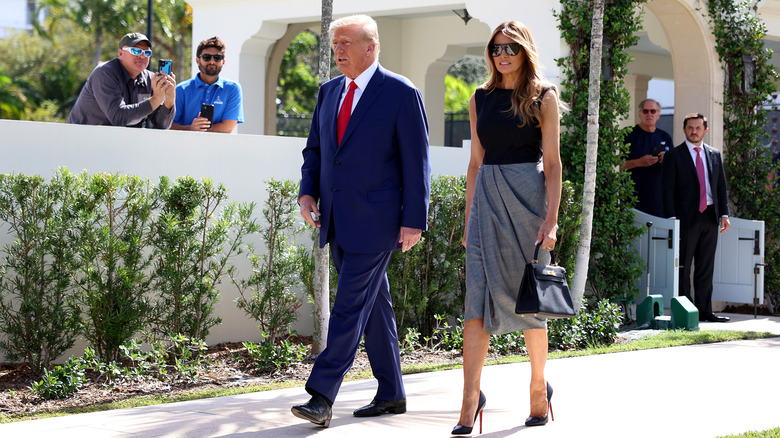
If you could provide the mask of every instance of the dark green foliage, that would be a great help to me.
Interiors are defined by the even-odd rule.
[[[42,380],[33,383],[31,387],[32,392],[47,400],[66,398],[72,395],[86,383],[85,371],[87,366],[83,359],[71,357],[64,366],[57,366],[50,371],[46,369],[43,372]]]
[[[464,227],[465,195],[466,181],[465,177],[442,176],[432,179],[428,221],[428,230],[423,232],[423,239],[407,252],[396,251],[393,255],[388,270],[388,275],[397,324],[400,332],[409,327],[417,328],[423,336],[430,336],[437,324],[436,315],[458,315],[462,313],[465,293],[465,252],[462,246]]]
[[[182,335],[169,336],[169,345],[156,341],[148,353],[141,348],[141,340],[131,339],[120,346],[117,360],[106,362],[99,357],[93,348],[86,348],[82,357],[70,357],[64,366],[55,366],[51,371],[44,370],[41,380],[33,383],[31,388],[34,393],[45,399],[65,398],[74,394],[87,382],[92,382],[110,387],[118,380],[144,380],[152,378],[162,381],[183,380],[189,382],[196,381],[199,373],[208,370],[209,364],[203,357],[207,347],[203,341],[190,339]]]
[[[75,103],[85,80],[79,77],[79,71],[78,60],[74,59],[70,59],[64,64],[47,66],[40,73],[40,84],[41,96],[45,99],[55,101],[58,107],[58,115],[63,118],[67,117]]]
[[[149,181],[136,176],[124,176],[100,173],[92,175],[84,173],[79,176],[81,190],[78,194],[78,206],[80,217],[77,222],[77,228],[82,238],[82,244],[78,252],[79,265],[76,273],[80,290],[79,300],[84,309],[83,334],[96,349],[99,357],[107,362],[118,358],[119,347],[145,326],[151,308],[146,297],[152,278],[148,275],[154,255],[149,253],[147,245],[150,239],[153,205],[152,187]]]
[[[575,318],[565,319],[548,320],[548,336],[550,347],[561,350],[567,350],[598,346],[607,346],[614,343],[622,317],[622,311],[620,306],[607,300],[599,300],[594,305],[584,304],[580,312]]]
[[[232,269],[230,275],[240,294],[236,300],[237,306],[243,310],[251,317],[259,322],[259,328],[270,343],[274,343],[277,337],[289,331],[291,325],[297,318],[297,310],[301,305],[292,287],[298,284],[302,267],[301,251],[288,240],[300,232],[296,199],[298,191],[297,184],[289,180],[281,181],[270,179],[267,183],[268,196],[263,213],[267,225],[262,234],[267,253],[259,256],[250,245],[248,258],[252,266],[252,272],[248,278],[240,280]]]
[[[586,303],[575,318],[548,320],[548,340],[550,350],[567,350],[598,346],[608,346],[615,342],[621,319],[621,307],[606,300],[600,300],[591,305]],[[419,331],[413,328],[406,329],[402,338],[400,348],[402,353],[410,353],[417,349],[424,349],[435,351],[461,350],[463,346],[463,322],[460,318],[454,328],[447,323],[448,317],[436,315],[437,324],[430,336],[421,337]],[[526,353],[523,332],[514,332],[490,337],[490,353],[502,355]]]
[[[310,30],[305,30],[294,38],[291,42],[285,53],[280,66],[280,72],[277,89],[277,98],[281,101],[276,110],[278,114],[286,114],[313,113],[319,87],[318,78],[319,46],[319,36]]]
[[[26,87],[20,83],[18,79],[9,77],[0,65],[0,118],[7,119],[21,119],[28,105],[28,99],[25,93]]]
[[[598,298],[632,298],[636,293],[633,280],[641,273],[640,256],[629,246],[642,231],[633,226],[633,215],[630,210],[634,201],[628,172],[618,170],[628,150],[624,140],[625,130],[618,127],[618,120],[628,112],[629,94],[625,89],[623,80],[630,57],[628,48],[637,42],[636,34],[641,25],[635,9],[645,0],[616,0],[605,3],[604,38],[610,40],[612,49],[605,57],[605,61],[610,63],[613,73],[612,80],[602,80],[599,116],[599,137],[596,186],[590,264],[588,271],[589,282]],[[562,115],[561,152],[564,168],[564,177],[580,187],[583,183],[586,153],[588,92],[589,88],[590,40],[593,7],[591,1],[563,0],[561,12],[557,14],[561,35],[570,47],[570,55],[558,61],[563,77],[561,98],[570,106],[570,110]]]
[[[772,51],[765,48],[766,25],[758,15],[758,3],[727,0],[707,0],[707,15],[716,43],[716,48],[725,72],[726,79],[723,98],[724,118],[724,162],[732,216],[748,219],[765,221],[765,291],[776,309],[780,308],[780,243],[780,197],[772,184],[771,175],[780,171],[780,161],[773,161],[764,129],[767,122],[767,113],[763,106],[770,94],[775,92],[778,75],[771,63]],[[749,91],[742,90],[744,73],[743,55],[751,55],[755,64],[754,80]]]
[[[203,355],[207,350],[207,346],[203,340],[198,340],[192,339],[180,334],[170,336],[172,343],[169,349],[169,353],[173,360],[173,368],[177,374],[186,380],[192,382],[196,381],[198,374],[206,364],[202,359]]]
[[[0,174],[0,218],[15,239],[3,248],[0,264],[0,333],[0,348],[9,360],[24,360],[37,374],[48,368],[51,362],[74,344],[79,326],[79,309],[75,304],[71,272],[75,269],[76,261],[74,254],[78,237],[72,228],[74,216],[74,187],[77,179],[66,170],[60,170],[48,184],[39,176],[12,175]]]
[[[573,184],[567,180],[562,185],[561,203],[559,209],[557,239],[555,253],[558,264],[566,268],[568,283],[572,284],[576,259],[579,242],[579,237],[582,214],[582,184]]]
[[[301,363],[307,351],[305,346],[291,342],[290,340],[283,340],[277,343],[267,341],[263,341],[258,344],[244,341],[243,345],[247,350],[249,356],[258,370],[263,371],[271,371],[286,368],[292,365]]]
[[[230,203],[217,215],[218,210],[227,199],[227,191],[223,185],[216,185],[209,179],[198,181],[191,177],[179,177],[173,185],[167,177],[162,177],[157,188],[159,200],[159,213],[154,222],[151,243],[152,251],[157,254],[154,272],[154,282],[155,290],[151,326],[156,337],[166,337],[173,332],[195,339],[205,339],[213,326],[221,323],[221,318],[214,316],[214,308],[219,299],[218,286],[229,267],[228,263],[232,255],[241,253],[243,239],[247,234],[256,233],[260,229],[251,217],[255,205]]]

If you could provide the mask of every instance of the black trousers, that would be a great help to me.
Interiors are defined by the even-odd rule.
[[[681,236],[680,257],[681,261],[679,281],[679,293],[691,300],[691,268],[695,263],[695,269],[693,277],[693,283],[694,297],[692,301],[699,311],[700,318],[713,314],[711,304],[713,285],[714,264],[718,238],[719,220],[715,216],[714,206],[710,205],[704,212],[697,214],[693,223],[689,226],[681,229]]]

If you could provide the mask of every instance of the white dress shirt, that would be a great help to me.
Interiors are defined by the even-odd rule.
[[[703,141],[699,146],[693,144],[686,140],[685,142],[695,166],[696,161],[697,153],[694,149],[695,146],[700,148],[699,154],[701,154],[702,161],[704,170],[704,174],[706,186],[706,191],[707,205],[713,205],[712,189],[710,183],[706,154],[704,153],[705,149]]]
[[[378,67],[378,60],[373,63],[356,78],[354,80],[357,86],[354,93],[350,115],[356,106],[363,92],[367,86]],[[345,78],[345,86],[342,92],[338,107],[340,108],[346,96],[350,83],[354,81],[349,78]]]

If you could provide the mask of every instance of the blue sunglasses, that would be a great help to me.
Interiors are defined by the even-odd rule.
[[[139,56],[143,54],[146,57],[151,57],[152,54],[152,50],[148,49],[143,49],[135,47],[123,47],[122,50],[127,51],[129,51],[132,55]]]

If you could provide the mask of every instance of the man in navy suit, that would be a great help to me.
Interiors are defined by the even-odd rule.
[[[357,417],[374,416],[389,413],[400,414],[406,412],[406,398],[401,375],[398,338],[386,272],[393,251],[399,248],[406,251],[415,245],[426,227],[430,185],[430,167],[428,155],[428,126],[421,93],[408,79],[384,69],[378,62],[380,47],[376,22],[368,16],[358,15],[335,20],[330,27],[335,63],[343,74],[321,86],[307,144],[303,151],[304,161],[298,201],[301,214],[307,223],[320,228],[320,246],[329,243],[333,261],[339,274],[337,292],[330,319],[326,348],[317,358],[305,388],[312,398],[306,403],[292,407],[293,415],[324,427],[329,427],[332,406],[344,376],[353,363],[361,338],[365,335],[365,347],[378,387],[375,397],[368,405],[353,411]]]
[[[727,322],[730,318],[714,315],[711,303],[713,286],[712,282],[718,230],[723,233],[730,227],[725,175],[721,155],[719,151],[703,143],[703,137],[708,131],[706,117],[699,113],[686,114],[683,126],[687,141],[667,153],[663,162],[663,173],[662,177],[665,217],[680,219],[681,236],[679,290],[682,295],[691,300],[691,265],[695,260],[695,269],[693,283],[695,297],[693,301],[699,312],[699,321]]]

